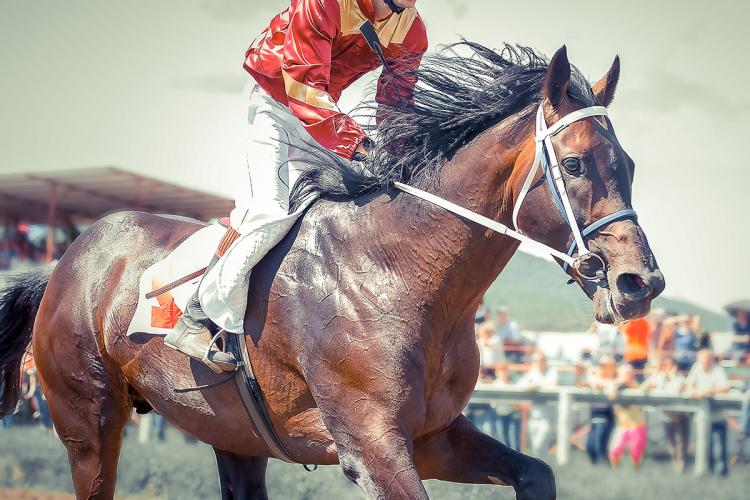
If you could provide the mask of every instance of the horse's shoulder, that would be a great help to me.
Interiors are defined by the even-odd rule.
[[[336,200],[322,199],[316,202],[307,212],[302,221],[298,237],[306,238],[315,237],[317,243],[326,246],[346,246],[354,240],[363,239],[369,237],[371,230],[381,222],[378,214],[383,211],[384,203],[388,203],[389,197],[380,193],[373,193],[355,199],[345,200]]]

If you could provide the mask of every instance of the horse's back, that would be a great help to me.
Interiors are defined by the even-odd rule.
[[[35,324],[34,345],[36,351],[42,351],[48,343],[59,344],[63,336],[72,336],[68,339],[97,357],[111,355],[109,347],[124,335],[137,303],[138,284],[140,276],[145,269],[162,258],[183,239],[201,227],[200,223],[173,219],[141,212],[119,212],[100,219],[87,228],[71,245],[59,261],[51,275]]]

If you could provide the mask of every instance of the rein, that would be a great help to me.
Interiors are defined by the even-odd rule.
[[[515,239],[538,249],[562,261],[566,273],[571,266],[581,278],[588,281],[606,281],[605,263],[599,255],[588,250],[584,239],[611,222],[627,219],[637,220],[637,213],[631,209],[623,209],[596,220],[581,230],[575,217],[558,161],[551,141],[552,137],[579,120],[595,116],[607,116],[607,109],[602,106],[594,106],[575,111],[563,117],[550,127],[546,124],[541,103],[536,113],[535,154],[534,161],[527,175],[514,207],[512,219],[515,229],[451,202],[438,196],[400,182],[394,182],[395,187],[406,193],[422,199],[487,228]],[[544,174],[551,191],[553,200],[569,226],[573,235],[573,241],[566,254],[523,234],[519,227],[517,219],[524,199],[532,187],[532,183],[541,165],[544,169]],[[586,274],[580,267],[586,260],[597,260],[601,266],[592,274]],[[572,256],[578,248],[577,258]]]

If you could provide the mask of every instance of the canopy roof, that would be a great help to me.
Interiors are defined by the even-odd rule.
[[[48,222],[50,214],[50,207],[53,206],[58,219],[66,219],[72,222],[89,222],[111,212],[133,209],[154,213],[174,214],[204,220],[226,216],[234,206],[232,201],[225,197],[187,188],[113,167],[83,169],[0,175],[0,214],[33,222]]]
[[[750,300],[741,300],[729,304],[725,306],[725,310],[730,314],[734,315],[739,310],[750,312]]]

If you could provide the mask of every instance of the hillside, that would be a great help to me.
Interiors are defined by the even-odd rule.
[[[490,288],[484,298],[489,308],[495,308],[501,304],[509,308],[511,315],[520,324],[523,329],[549,331],[577,331],[586,330],[593,320],[591,304],[577,285],[566,285],[567,277],[557,264],[518,251],[502,274]],[[672,312],[698,314],[702,316],[705,328],[712,331],[726,331],[732,326],[729,318],[686,301],[660,297],[654,303],[654,307],[665,309]]]
[[[502,274],[490,288],[485,297],[487,305],[492,309],[502,305],[508,307],[513,318],[521,325],[522,329],[545,331],[581,331],[587,329],[593,320],[591,304],[577,285],[566,285],[567,277],[557,264],[521,252],[517,252]],[[727,331],[732,327],[729,318],[686,301],[661,297],[655,301],[654,306],[678,313],[698,314],[702,316],[705,328],[711,331]],[[0,288],[3,281],[3,272],[0,272]]]

